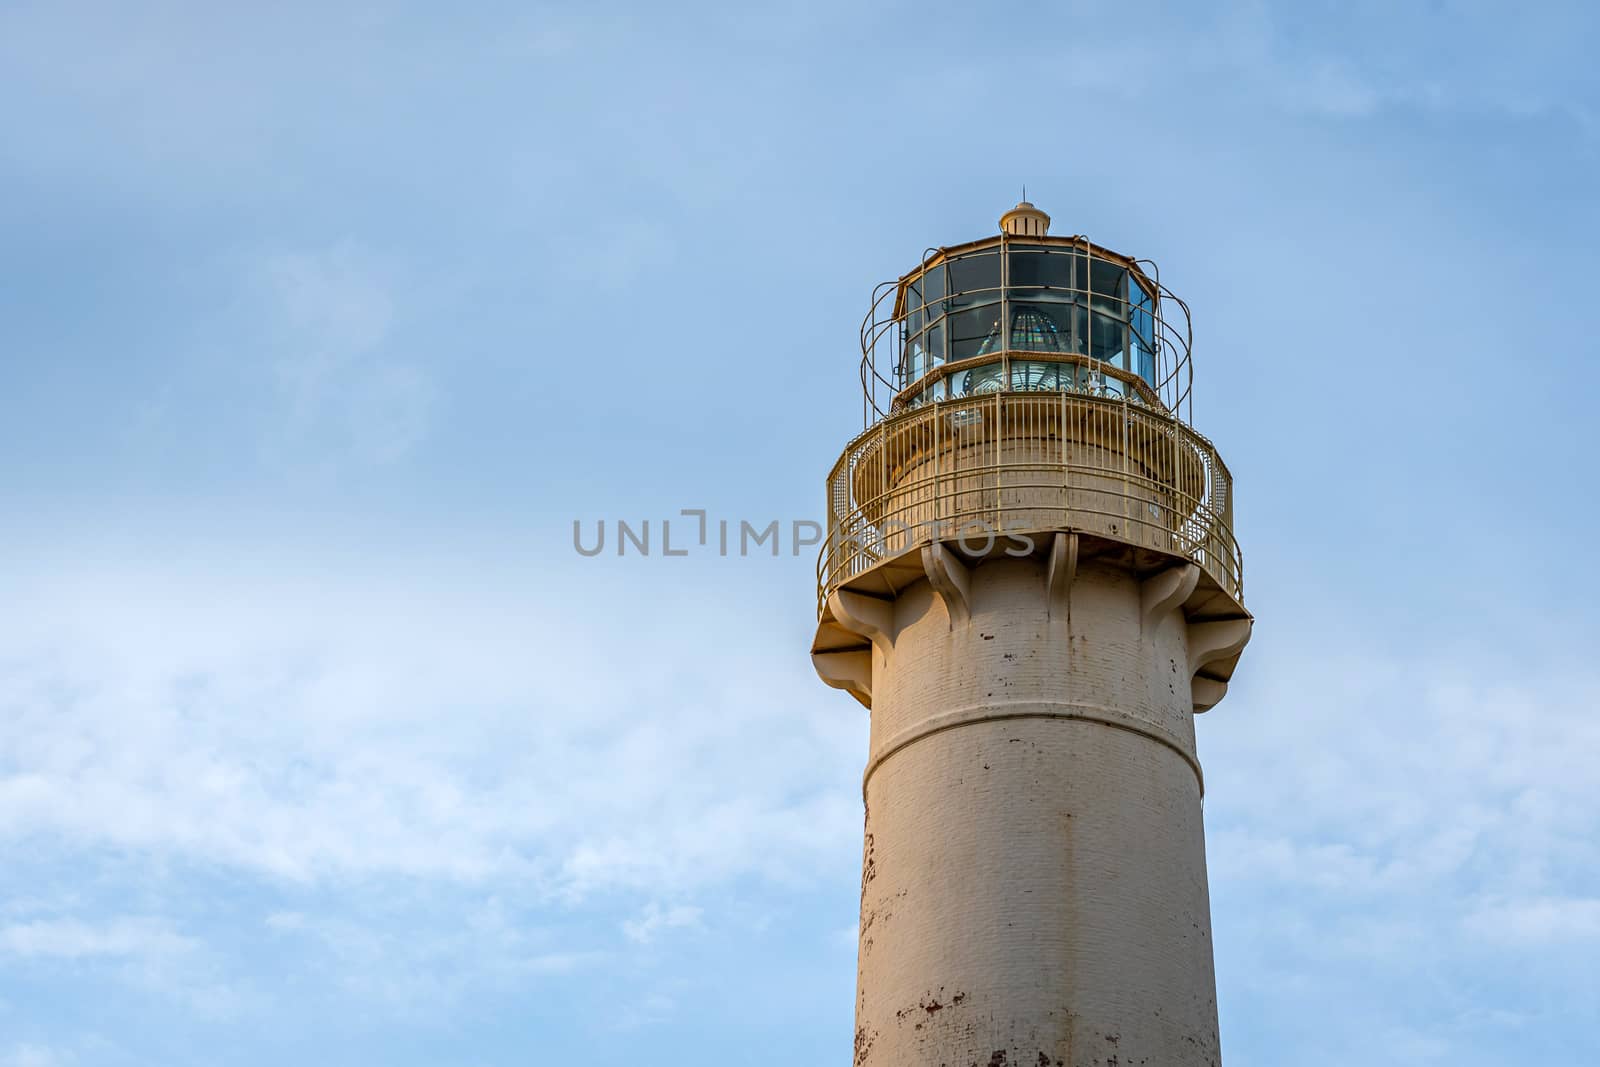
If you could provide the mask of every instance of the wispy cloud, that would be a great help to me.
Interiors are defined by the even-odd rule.
[[[1551,946],[1582,944],[1600,934],[1600,903],[1593,899],[1592,871],[1600,868],[1600,813],[1591,802],[1593,778],[1584,754],[1600,745],[1591,709],[1600,703],[1600,677],[1566,662],[1537,666],[1485,650],[1476,657],[1398,655],[1328,636],[1325,644],[1342,649],[1336,658],[1307,654],[1271,639],[1241,697],[1199,724],[1209,786],[1207,847],[1217,911],[1219,964],[1239,988],[1251,988],[1250,1011],[1311,998],[1341,1000],[1366,1033],[1390,1031],[1393,1063],[1458,1059],[1480,1043],[1481,1034],[1549,1010],[1573,1011],[1595,988],[1550,962]],[[1501,1016],[1419,1015],[1394,990],[1458,986],[1470,974],[1517,975],[1498,998]],[[1371,1044],[1354,1036],[1311,1063],[1342,1062]]]
[[[667,907],[653,901],[642,912],[622,923],[622,930],[631,941],[642,944],[647,944],[655,939],[662,931],[695,927],[701,923],[702,909],[687,905],[675,905]]]
[[[274,446],[294,461],[381,463],[398,459],[425,437],[437,393],[430,377],[419,365],[405,361],[387,348],[396,315],[394,269],[348,241],[317,250],[281,251],[265,255],[259,263],[259,279],[266,300],[267,352],[284,407]]]
[[[621,1031],[629,1031],[662,1023],[671,1018],[677,1007],[675,999],[668,994],[658,992],[648,994],[636,1002],[623,1006],[616,1017],[615,1028]]]
[[[64,1067],[77,1060],[48,1046],[31,1043],[23,1043],[14,1045],[0,1053],[0,1067]]]
[[[293,944],[297,958],[319,960],[319,966],[342,993],[368,1005],[411,1015],[423,1010],[436,1017],[455,1012],[464,999],[476,993],[495,992],[564,979],[607,963],[604,951],[559,947],[555,937],[542,929],[529,912],[520,911],[516,922],[497,905],[477,902],[449,923],[428,912],[407,909],[374,915],[337,909],[312,912],[273,912],[263,922],[273,937]]]
[[[1556,115],[1573,120],[1574,128],[1588,133],[1594,117],[1582,93],[1573,90],[1588,77],[1574,68],[1575,46],[1560,30],[1564,15],[1552,11],[1542,29],[1537,18],[1515,26],[1482,10],[1398,9],[1391,5],[1348,5],[1338,34],[1305,33],[1303,13],[1249,1],[1165,11],[1130,35],[1122,12],[1089,6],[1074,12],[1073,31],[1059,43],[1056,76],[1075,88],[1180,110],[1197,100],[1249,98],[1258,107],[1302,118],[1363,121],[1391,115],[1487,115],[1517,119]],[[1481,64],[1457,62],[1459,46],[1484,31],[1499,32],[1506,55],[1488,71]],[[1368,47],[1350,48],[1352,38]]]
[[[203,576],[187,571],[37,577],[12,600],[21,610],[3,624],[11,652],[0,674],[0,704],[14,726],[0,741],[0,838],[47,837],[63,848],[132,848],[302,882],[391,873],[469,883],[510,879],[570,898],[614,888],[692,888],[747,873],[796,878],[818,854],[851,855],[856,820],[849,795],[819,789],[805,762],[854,763],[853,739],[816,717],[820,701],[796,706],[770,699],[766,663],[747,676],[681,675],[672,647],[636,651],[629,676],[619,677],[606,660],[605,620],[587,637],[537,606],[550,589],[438,576],[400,586],[347,574],[314,578]],[[684,698],[663,702],[663,685]],[[801,676],[800,660],[780,668]]]
[[[77,919],[38,919],[0,924],[0,953],[25,958],[55,958],[71,960],[98,957],[167,956],[190,952],[197,946],[193,940],[177,933],[164,921],[142,917],[129,917],[89,922]]]
[[[1487,900],[1466,917],[1467,928],[1477,936],[1513,947],[1535,949],[1555,942],[1571,948],[1574,943],[1600,939],[1600,897],[1526,897],[1512,901]]]

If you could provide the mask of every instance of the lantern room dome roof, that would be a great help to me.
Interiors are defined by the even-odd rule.
[[[1038,237],[1047,236],[1051,219],[1049,215],[1024,199],[1002,216],[999,223],[1002,232],[1012,236]]]

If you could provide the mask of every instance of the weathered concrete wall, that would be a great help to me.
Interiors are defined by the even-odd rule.
[[[1145,617],[1152,601],[1132,575],[1114,566],[1085,563],[1052,604],[1044,564],[997,558],[963,575],[962,603],[951,604],[926,580],[902,591],[873,650],[871,751],[864,788],[867,810],[861,909],[855,1064],[859,1067],[1079,1067],[1216,1065],[1219,1053],[1198,763],[1195,759],[1187,623],[1175,604]]]

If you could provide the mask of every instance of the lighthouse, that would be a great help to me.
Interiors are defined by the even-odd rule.
[[[907,274],[878,288],[862,330],[863,433],[848,443],[827,477],[827,528],[818,568],[818,624],[811,655],[819,676],[870,711],[853,1067],[1215,1067],[1220,1053],[1195,717],[1221,701],[1251,631],[1233,519],[1233,480],[1217,449],[1193,427],[1189,309],[1162,284],[1156,266],[1074,236],[1051,235],[1049,215],[1024,201],[1000,218],[1000,233],[928,252]]]

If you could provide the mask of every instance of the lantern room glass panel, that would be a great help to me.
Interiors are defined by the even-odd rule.
[[[1100,360],[1124,370],[1128,369],[1126,364],[1125,351],[1127,329],[1126,324],[1097,311],[1090,316],[1090,355],[1092,359]]]
[[[1008,288],[1042,288],[1068,290],[1073,289],[1071,255],[1045,250],[1018,249],[1011,252],[1008,264]]]
[[[1156,346],[1154,308],[1154,298],[1137,279],[1130,279],[1130,293],[1132,300],[1130,311],[1129,348],[1131,369],[1154,388],[1158,385],[1155,356]]]
[[[950,343],[949,359],[953,362],[999,351],[1002,347],[1000,341],[1000,304],[994,303],[966,309],[948,316]]]
[[[948,271],[949,302],[952,308],[991,301],[998,298],[1001,284],[1001,261],[997,250],[989,251],[960,257],[949,262]]]

